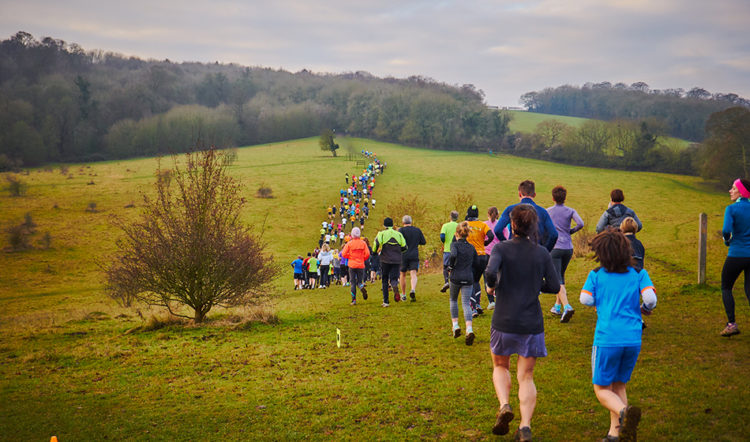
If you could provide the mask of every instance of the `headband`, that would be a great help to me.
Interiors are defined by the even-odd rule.
[[[736,179],[734,182],[734,185],[738,190],[740,194],[743,198],[750,198],[750,192],[742,183],[740,179]]]

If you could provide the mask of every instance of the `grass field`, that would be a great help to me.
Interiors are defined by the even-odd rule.
[[[96,440],[385,439],[494,439],[490,432],[498,405],[492,386],[488,347],[490,316],[476,319],[477,340],[472,348],[451,337],[447,296],[439,292],[441,273],[421,271],[416,303],[399,303],[382,310],[377,287],[370,287],[370,299],[352,308],[346,288],[293,292],[290,269],[274,284],[274,307],[280,322],[267,324],[248,320],[254,312],[242,309],[212,311],[204,326],[170,325],[141,329],[158,310],[122,308],[105,296],[99,263],[105,263],[119,232],[109,223],[110,216],[136,217],[140,191],[150,191],[157,163],[155,158],[72,166],[68,172],[35,170],[19,177],[29,185],[26,197],[0,196],[0,226],[19,224],[29,212],[37,226],[36,240],[49,231],[53,247],[0,255],[0,440]],[[639,237],[646,247],[646,266],[657,288],[660,304],[648,320],[641,355],[628,391],[631,402],[644,408],[640,440],[748,440],[750,417],[748,363],[750,359],[750,308],[741,293],[742,279],[736,284],[737,316],[742,334],[727,340],[717,336],[725,322],[718,281],[726,250],[719,236],[727,192],[716,192],[695,177],[574,167],[512,157],[416,149],[355,139],[355,147],[375,151],[389,166],[374,188],[377,204],[363,233],[372,239],[383,216],[400,219],[402,213],[386,213],[385,208],[403,195],[416,196],[428,206],[428,220],[414,219],[432,245],[439,233],[425,228],[447,218],[451,197],[458,192],[471,192],[483,216],[488,205],[505,206],[518,201],[516,187],[523,178],[536,180],[539,204],[551,206],[550,188],[560,183],[568,188],[568,205],[577,209],[591,230],[607,205],[609,190],[619,186],[645,225]],[[345,172],[358,172],[351,160],[321,155],[315,138],[240,149],[231,173],[243,182],[249,203],[243,217],[262,233],[278,261],[286,267],[294,257],[317,246],[319,223],[325,219],[325,206],[336,198]],[[577,294],[595,261],[588,257],[573,259],[566,278],[576,314],[569,325],[544,317],[549,356],[538,362],[535,377],[539,398],[532,426],[537,440],[596,440],[607,433],[608,415],[595,399],[590,382],[590,352],[596,313],[577,303]],[[708,286],[696,286],[698,213],[709,214]],[[274,199],[253,198],[261,183],[273,189]],[[545,314],[555,299],[550,294],[540,296]],[[336,347],[336,328],[342,331],[343,347]],[[514,387],[512,405],[519,409]],[[85,210],[94,201],[96,212]]]
[[[584,118],[547,114],[523,111],[518,111],[512,110],[508,112],[512,115],[512,119],[509,125],[510,130],[514,132],[531,133],[535,132],[537,125],[546,120],[554,120],[559,121],[575,128],[579,127],[589,119]],[[672,137],[659,137],[659,141],[677,149],[683,149],[689,146],[691,142],[686,140]]]

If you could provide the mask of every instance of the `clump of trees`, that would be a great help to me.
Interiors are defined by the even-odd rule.
[[[709,119],[706,126],[707,138],[701,147],[698,161],[701,174],[704,178],[713,178],[728,186],[737,178],[750,178],[750,110],[744,107],[735,107],[713,114]]]
[[[705,136],[705,125],[710,115],[734,106],[750,107],[750,101],[733,93],[711,93],[699,86],[687,91],[678,88],[660,90],[652,89],[644,81],[631,84],[603,82],[600,83],[587,83],[580,87],[568,85],[536,91],[528,92],[521,97],[521,101],[529,111],[552,114],[590,118],[608,121],[625,119],[632,120],[660,120],[669,135],[693,141],[702,141]]]
[[[212,149],[184,155],[184,166],[179,166],[177,157],[169,180],[158,178],[164,175],[157,172],[154,197],[143,195],[144,209],[139,219],[132,223],[115,221],[125,234],[117,243],[118,254],[106,269],[107,288],[110,296],[126,305],[136,301],[166,308],[172,315],[186,317],[178,307],[185,306],[192,310],[192,319],[197,323],[201,323],[214,306],[239,306],[257,303],[266,295],[267,284],[276,276],[279,270],[267,252],[265,244],[240,221],[240,213],[245,201],[240,195],[240,184],[226,174],[227,164],[223,154]]]
[[[697,146],[684,147],[671,143],[664,136],[666,131],[663,124],[657,119],[639,121],[617,120],[610,122],[598,120],[588,120],[577,128],[555,120],[546,120],[540,123],[533,134],[512,134],[506,137],[499,150],[516,155],[530,157],[571,164],[632,170],[643,170],[690,174],[695,174],[694,160],[697,152]]]

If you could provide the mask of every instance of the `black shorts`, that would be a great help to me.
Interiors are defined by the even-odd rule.
[[[303,279],[303,274],[301,273],[294,273],[294,275],[293,279]]]
[[[419,268],[419,258],[411,258],[407,259],[403,259],[401,264],[400,271],[400,272],[404,273],[411,270],[418,270]]]

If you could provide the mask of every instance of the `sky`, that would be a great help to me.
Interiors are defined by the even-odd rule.
[[[27,31],[39,40],[47,36],[81,45],[86,51],[98,49],[146,59],[230,63],[298,71],[304,69],[320,73],[365,71],[380,77],[390,76],[401,78],[417,75],[454,85],[472,84],[485,93],[487,105],[518,106],[521,94],[567,84],[580,86],[588,82],[634,83],[645,82],[653,89],[701,87],[713,93],[734,93],[750,99],[750,0],[497,0],[493,1],[321,0],[316,2],[297,0],[219,0],[215,1],[169,0],[0,0],[0,38],[5,40],[19,31]]]

